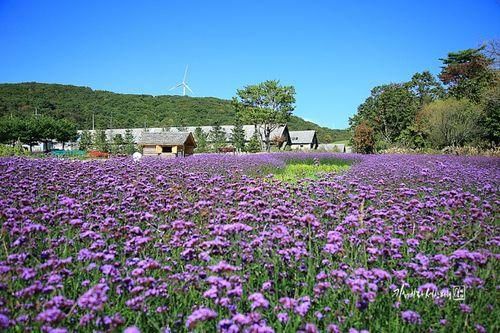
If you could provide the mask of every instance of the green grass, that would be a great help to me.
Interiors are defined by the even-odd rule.
[[[319,165],[316,166],[313,159],[299,159],[295,160],[287,160],[284,168],[275,168],[269,171],[273,174],[275,179],[287,182],[295,183],[302,179],[307,179],[316,180],[326,173],[339,173],[347,170],[351,167],[351,162],[339,159],[321,159]]]

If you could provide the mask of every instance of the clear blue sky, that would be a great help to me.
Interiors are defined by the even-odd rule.
[[[337,128],[346,128],[349,118],[375,85],[408,80],[414,72],[428,70],[438,74],[440,65],[439,58],[446,56],[447,52],[478,46],[483,41],[500,37],[500,2],[494,0],[354,1],[156,1],[49,1],[0,0],[0,82],[17,82],[32,81],[70,84],[123,93],[167,94],[170,87],[180,81],[186,64],[190,66],[188,82],[197,96],[233,97],[237,88],[269,79],[279,79],[284,84],[295,85],[297,93],[296,114],[325,126]]]

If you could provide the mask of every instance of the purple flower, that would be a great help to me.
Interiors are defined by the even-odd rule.
[[[475,324],[474,327],[475,327],[477,332],[480,333],[485,333],[488,331],[483,326],[479,324]]]
[[[470,313],[472,312],[472,308],[469,305],[462,303],[459,305],[461,312],[466,313]]]
[[[81,308],[88,309],[95,311],[99,311],[103,309],[104,305],[108,298],[106,294],[109,288],[106,284],[98,284],[93,287],[83,294],[78,300],[78,304]]]
[[[232,319],[234,322],[239,324],[240,325],[246,325],[250,323],[251,321],[249,317],[248,319],[248,316],[238,313],[234,315]]]
[[[409,310],[401,312],[402,319],[406,322],[412,324],[421,324],[422,321],[420,315],[416,312]]]
[[[308,311],[311,305],[310,298],[306,296],[304,297],[303,297],[299,300],[299,304],[295,306],[294,310],[299,316],[304,317]]]
[[[51,324],[56,323],[60,321],[65,318],[65,313],[60,310],[57,308],[50,308],[42,312],[37,316],[37,320],[44,323],[48,323]]]
[[[133,326],[129,327],[128,327],[122,332],[125,333],[141,333],[141,332],[137,327]]]
[[[289,317],[287,313],[285,312],[280,312],[282,313],[278,313],[277,316],[278,320],[282,323],[284,323],[288,321],[289,319]]]
[[[231,265],[224,261],[220,261],[217,265],[211,266],[208,268],[213,272],[219,273],[222,272],[231,272],[239,270],[239,268]]]
[[[261,293],[254,293],[250,295],[249,294],[248,300],[252,302],[251,306],[252,310],[253,310],[259,307],[266,308],[268,308],[269,304],[269,303],[264,297]]]
[[[9,327],[9,319],[6,315],[2,314],[0,314],[0,328],[4,328],[5,329]]]
[[[52,328],[47,332],[52,333],[66,333],[69,331],[65,328]]]
[[[186,323],[186,327],[189,329],[193,329],[198,323],[202,321],[206,321],[217,317],[217,313],[214,311],[208,308],[201,308],[197,310],[196,310],[191,313],[187,319]]]
[[[425,284],[420,286],[418,289],[419,292],[436,292],[438,291],[438,287],[435,284],[431,283],[427,283]]]
[[[337,325],[333,324],[329,324],[327,327],[327,332],[330,333],[341,333],[341,331],[339,327]]]

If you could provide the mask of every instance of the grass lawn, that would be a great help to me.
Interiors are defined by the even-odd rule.
[[[285,167],[271,170],[275,178],[284,181],[294,183],[301,179],[306,179],[317,180],[322,174],[329,173],[336,173],[344,171],[350,168],[351,163],[349,161],[338,159],[324,159],[320,160],[319,165],[315,164],[313,159],[297,160],[287,160]]]

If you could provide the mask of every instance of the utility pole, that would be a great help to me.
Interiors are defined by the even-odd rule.
[[[95,111],[92,115],[92,129],[94,132],[95,128]]]

